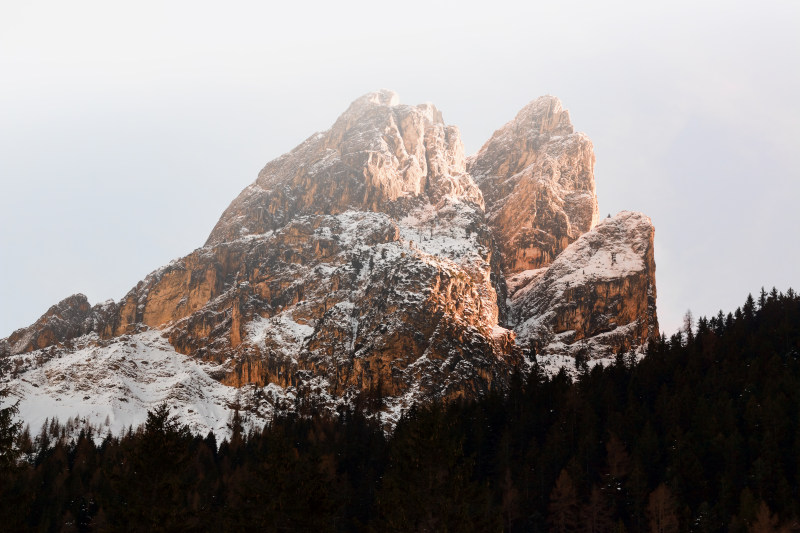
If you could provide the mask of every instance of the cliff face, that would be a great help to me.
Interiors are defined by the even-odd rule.
[[[276,383],[284,387],[319,378],[326,392],[336,396],[380,386],[388,395],[401,396],[411,391],[428,396],[455,396],[488,390],[516,362],[511,350],[513,334],[497,327],[499,311],[491,274],[491,237],[483,220],[481,192],[467,174],[458,129],[444,125],[441,115],[432,105],[400,106],[394,93],[383,91],[357,99],[329,130],[313,136],[290,153],[268,164],[222,215],[204,248],[151,275],[121,302],[119,320],[106,332],[115,336],[139,325],[168,328],[169,341],[182,353],[219,360],[236,353],[224,382],[233,385]],[[421,373],[439,378],[420,379]]]
[[[391,91],[379,91],[357,99],[329,130],[314,135],[287,154],[269,163],[226,209],[203,247],[151,273],[119,301],[90,307],[83,295],[72,296],[47,311],[36,323],[0,341],[0,363],[29,374],[38,368],[40,382],[62,372],[73,375],[79,391],[108,387],[106,394],[116,399],[117,385],[100,385],[79,359],[85,355],[115,363],[138,345],[155,359],[187,365],[191,383],[201,383],[196,372],[205,372],[223,385],[253,392],[235,399],[263,419],[279,408],[311,404],[316,409],[332,409],[363,394],[382,396],[383,415],[392,420],[413,402],[478,395],[505,385],[532,346],[541,355],[587,352],[596,357],[644,344],[657,334],[652,226],[645,216],[627,212],[597,225],[592,146],[586,135],[574,132],[568,114],[552,96],[535,100],[495,134],[476,155],[466,160],[457,128],[446,125],[434,105],[404,106]],[[159,394],[187,405],[211,396],[190,392],[177,381]],[[221,422],[196,415],[223,411],[186,409],[184,415],[204,428]],[[153,381],[143,363],[125,366],[131,380]],[[233,402],[223,387],[212,395],[218,401]],[[59,398],[71,394],[59,379]],[[138,406],[154,400],[141,397]]]
[[[479,152],[468,159],[468,170],[484,194],[487,218],[502,255],[504,273],[508,275],[545,266],[552,262],[559,253],[597,223],[598,211],[593,171],[595,159],[591,141],[583,133],[575,133],[568,113],[556,97],[546,96],[535,100],[523,108],[514,119],[495,132]]]
[[[541,355],[582,353],[588,357],[603,357],[643,345],[657,336],[655,266],[653,251],[654,228],[649,218],[639,213],[622,212],[612,218],[607,218],[564,250],[548,268],[523,272],[509,279],[512,315],[519,344]]]
[[[535,100],[523,108],[514,119],[495,132],[478,153],[468,159],[467,168],[484,194],[487,219],[501,256],[501,267],[508,280],[509,308],[509,326],[516,332],[518,345],[541,354],[575,354],[579,351],[596,358],[618,351],[643,345],[658,334],[655,306],[655,266],[653,256],[653,228],[648,218],[635,214],[623,213],[597,227],[598,209],[593,171],[595,159],[592,144],[586,135],[575,132],[568,113],[556,97],[546,96]],[[598,261],[607,261],[606,270],[598,269]]]
[[[114,304],[110,302],[91,307],[85,295],[77,294],[66,298],[52,307],[31,326],[17,330],[6,339],[0,340],[0,355],[23,353],[43,348],[75,338],[93,331],[104,324],[114,312]]]
[[[350,211],[337,215],[301,216],[280,230],[203,248],[150,276],[120,302],[119,322],[110,326],[111,336],[135,332],[140,324],[165,329],[172,344],[179,352],[219,363],[236,354],[222,382],[239,387],[245,384],[294,386],[311,376],[323,378],[331,395],[377,387],[379,381],[385,394],[403,395],[416,380],[420,365],[444,377],[457,373],[449,382],[484,391],[513,364],[511,333],[497,328],[496,298],[490,281],[488,253],[479,243],[481,235],[467,230],[477,212],[456,202],[436,209],[429,205],[398,222],[384,213]],[[431,380],[423,393],[459,396],[461,392]],[[452,247],[452,257],[437,249],[444,243]],[[457,365],[460,359],[469,360],[474,372]],[[192,294],[207,300],[201,305],[192,302]],[[435,216],[440,221],[437,229],[428,221]]]

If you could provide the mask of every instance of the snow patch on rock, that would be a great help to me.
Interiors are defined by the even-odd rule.
[[[118,435],[130,427],[136,428],[146,420],[147,411],[166,401],[173,413],[195,433],[204,434],[211,430],[221,437],[228,433],[227,426],[235,406],[249,404],[247,388],[239,389],[223,385],[211,376],[225,371],[223,366],[199,361],[178,353],[156,329],[140,333],[121,336],[110,342],[102,342],[94,333],[76,339],[74,349],[41,350],[10,357],[10,363],[18,368],[16,380],[5,379],[5,385],[10,385],[10,395],[20,400],[20,418],[35,431],[48,419],[57,418],[63,422],[76,415],[96,428]],[[261,408],[261,416],[250,419],[250,423],[259,426],[273,414],[268,403]],[[269,392],[276,396],[285,396],[285,392],[273,386]]]

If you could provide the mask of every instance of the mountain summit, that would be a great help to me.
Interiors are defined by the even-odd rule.
[[[311,136],[292,151],[268,163],[223,213],[204,246],[148,275],[119,301],[90,306],[82,294],[66,298],[31,325],[0,341],[0,363],[28,422],[35,425],[48,416],[67,418],[77,414],[115,429],[143,421],[147,408],[166,400],[194,429],[224,431],[231,408],[247,411],[253,423],[263,423],[277,410],[334,410],[341,404],[368,401],[389,423],[416,402],[478,396],[506,385],[516,368],[526,367],[534,357],[551,364],[580,353],[596,360],[641,347],[657,335],[653,224],[642,214],[624,212],[599,224],[591,140],[575,130],[559,99],[547,96],[533,101],[489,139],[477,154],[466,159],[458,128],[447,125],[434,105],[401,105],[395,92],[381,90],[356,99],[328,130]]]

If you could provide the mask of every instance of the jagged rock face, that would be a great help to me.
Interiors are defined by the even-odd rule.
[[[448,194],[483,207],[483,199],[480,191],[466,173],[463,145],[457,128],[445,125],[440,112],[430,104],[415,106],[400,105],[397,95],[390,91],[380,91],[358,98],[328,131],[313,135],[298,147],[266,165],[254,183],[245,189],[226,210],[208,238],[207,245],[233,240],[249,234],[259,234],[282,227],[298,216],[316,214],[336,214],[351,210],[370,210],[399,215],[426,200],[435,204]]]
[[[649,218],[639,213],[622,212],[612,218],[607,218],[566,248],[549,267],[521,273],[509,279],[511,302],[511,314],[520,345],[530,347],[540,354],[576,354],[583,351],[586,356],[598,358],[643,345],[657,336],[655,265],[653,251],[654,228]]]
[[[500,281],[492,274],[492,239],[483,218],[482,194],[467,173],[458,129],[444,125],[441,115],[432,105],[400,106],[394,93],[383,91],[357,99],[329,131],[314,135],[290,153],[268,164],[225,212],[209,237],[206,247],[151,274],[120,302],[118,316],[102,331],[107,337],[135,331],[139,325],[166,328],[171,343],[182,353],[218,360],[236,354],[224,382],[232,385],[277,383],[289,387],[314,378],[325,378],[327,390],[334,394],[379,386],[388,394],[399,396],[409,391],[412,383],[419,385],[419,370],[410,367],[422,358],[429,371],[453,378],[429,383],[423,394],[458,396],[466,390],[487,390],[512,364],[513,334],[497,326],[499,315],[495,287]]]
[[[468,159],[468,170],[484,193],[487,217],[502,255],[504,272],[508,276],[522,271],[547,266],[565,248],[597,223],[598,211],[593,170],[595,159],[591,141],[583,133],[575,133],[568,114],[556,97],[544,96],[530,103],[510,122],[495,132],[479,152]]]
[[[479,214],[471,207],[454,201],[437,209],[430,205],[397,222],[386,214],[349,211],[336,216],[322,215],[301,217],[279,230],[203,248],[151,275],[120,302],[120,321],[111,327],[112,335],[134,332],[138,324],[166,328],[171,343],[179,352],[221,362],[234,353],[238,354],[222,382],[238,387],[245,384],[294,386],[313,377],[324,378],[332,395],[378,387],[391,396],[403,396],[418,379],[420,359],[439,374],[452,377],[439,383],[432,379],[420,394],[458,396],[468,390],[486,390],[506,373],[513,361],[511,332],[496,327],[498,312],[490,277],[488,235],[468,230],[480,222]],[[198,310],[191,295],[200,295],[207,300]],[[445,382],[456,384],[435,390]]]
[[[91,307],[85,295],[77,294],[66,298],[52,307],[33,324],[26,328],[19,329],[7,338],[0,342],[0,354],[13,354],[29,352],[89,333],[105,322],[113,311],[113,303],[101,304]]]
[[[652,224],[643,214],[623,213],[598,225],[591,142],[576,132],[557,98],[543,97],[526,106],[514,120],[496,132],[475,157],[465,160],[458,129],[447,125],[433,105],[403,106],[391,91],[379,91],[357,99],[329,130],[312,136],[291,152],[267,164],[256,179],[228,206],[203,247],[151,273],[120,300],[90,307],[84,295],[72,296],[52,308],[34,324],[0,341],[0,369],[32,376],[50,396],[68,394],[77,403],[84,391],[94,390],[128,421],[133,412],[117,394],[133,394],[132,382],[140,383],[137,405],[160,401],[215,403],[213,407],[185,410],[184,416],[200,427],[219,428],[234,401],[262,419],[279,410],[303,404],[331,410],[365,392],[384,394],[384,417],[395,421],[401,410],[418,401],[477,396],[506,385],[515,368],[523,364],[523,351],[534,345],[540,354],[575,354],[588,349],[595,358],[642,344],[657,335]],[[86,356],[121,369],[121,382],[115,384],[109,372],[92,375]],[[166,371],[189,377],[156,388]],[[222,388],[203,392],[208,375]],[[21,385],[22,394],[38,395],[38,386]],[[63,376],[70,375],[76,389],[68,388]],[[224,386],[247,392],[233,395]],[[155,363],[147,368],[145,351]]]

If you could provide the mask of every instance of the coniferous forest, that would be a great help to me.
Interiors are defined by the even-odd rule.
[[[549,378],[535,364],[527,375],[515,375],[510,390],[473,401],[417,407],[405,415],[390,435],[368,414],[380,406],[380,396],[368,398],[337,418],[280,416],[261,432],[246,434],[237,416],[232,423],[232,437],[219,443],[214,436],[192,435],[171,416],[166,405],[149,413],[145,426],[96,445],[94,435],[84,433],[67,443],[57,427],[43,428],[38,437],[22,431],[10,408],[0,411],[0,529],[7,531],[556,531],[561,532],[792,531],[800,514],[800,298],[790,289],[785,295],[774,290],[747,301],[733,313],[700,318],[696,326],[652,344],[643,360],[621,353],[609,367],[581,365],[575,381],[562,372]]]

